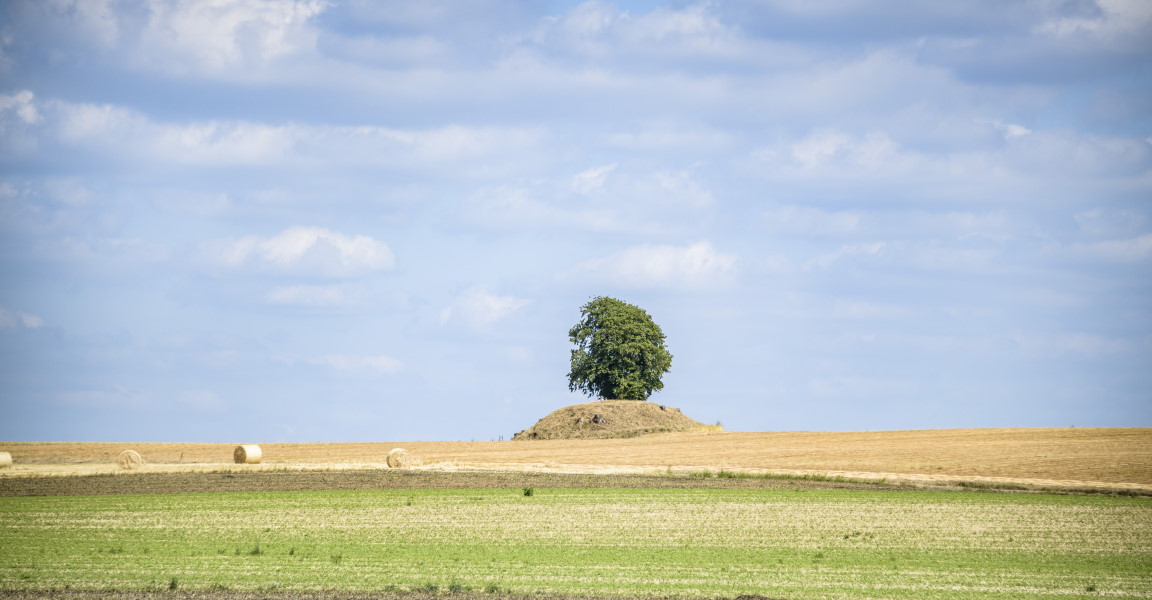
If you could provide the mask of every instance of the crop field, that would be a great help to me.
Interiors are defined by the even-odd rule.
[[[590,473],[644,473],[669,470],[688,472],[705,469],[786,474],[822,473],[843,476],[931,482],[958,480],[1005,482],[1016,481],[1051,487],[1076,485],[1124,487],[1152,491],[1152,428],[1021,428],[991,429],[860,432],[745,432],[669,434],[610,440],[551,440],[547,441],[263,444],[264,465],[246,465],[247,470],[288,469],[381,469],[387,452],[399,444],[413,453],[426,469],[456,469],[523,470]],[[119,472],[114,459],[126,447],[139,451],[147,461],[142,472],[214,470],[230,465],[234,444],[2,442],[0,450],[12,452],[16,465],[0,471],[0,480],[11,477],[105,473]]]
[[[264,465],[231,465],[232,444],[3,442],[16,464],[0,471],[0,597],[93,600],[136,598],[236,600],[498,598],[734,597],[751,594],[770,599],[847,598],[1152,598],[1152,428],[1053,428],[835,433],[690,433],[607,440],[305,444],[263,444]],[[397,444],[412,452],[420,463],[413,469],[388,469],[383,458]],[[146,458],[139,470],[121,471],[114,463],[118,453],[131,447]]]
[[[797,489],[642,489],[590,488],[387,489],[25,497],[0,497],[0,590],[201,590],[224,595],[250,591],[294,595],[312,591],[513,594],[732,597],[746,593],[786,599],[873,598],[1152,598],[1152,499],[1072,495]]]

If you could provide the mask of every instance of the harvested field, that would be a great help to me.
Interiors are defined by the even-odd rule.
[[[1050,487],[1083,485],[1152,489],[1152,428],[1021,428],[998,429],[850,432],[685,433],[652,435],[627,439],[494,442],[406,442],[402,445],[429,470],[477,469],[585,473],[645,473],[669,470],[682,473],[707,469],[757,473],[803,474],[813,473],[935,483],[963,480],[1000,484],[1019,482]],[[211,471],[227,467],[251,469],[384,469],[387,452],[398,445],[395,441],[375,443],[306,444],[263,444],[263,465],[231,465],[232,444],[132,443],[149,460],[138,473],[190,470]],[[0,478],[31,476],[108,473],[118,471],[114,462],[124,443],[6,442],[0,446],[13,454],[15,465],[0,472]]]

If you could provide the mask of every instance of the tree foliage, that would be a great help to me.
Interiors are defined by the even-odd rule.
[[[662,376],[670,370],[672,356],[665,347],[665,336],[660,328],[643,309],[610,297],[595,297],[581,308],[582,319],[569,331],[569,338],[577,347],[571,351],[571,369],[569,375],[569,391],[580,391],[590,396],[611,399],[647,400],[653,392],[663,389]]]

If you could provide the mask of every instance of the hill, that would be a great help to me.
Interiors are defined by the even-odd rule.
[[[707,426],[683,414],[679,409],[665,406],[646,401],[628,400],[605,400],[563,407],[547,415],[531,427],[514,435],[512,440],[548,440],[629,438],[648,434],[699,431],[720,431],[720,426]]]

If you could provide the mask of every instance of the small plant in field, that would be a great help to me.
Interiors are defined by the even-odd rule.
[[[523,495],[527,497],[530,497],[534,495],[534,489],[530,487],[525,487],[522,491]]]
[[[460,593],[466,590],[460,583],[455,582],[449,585],[448,591],[451,593]]]
[[[252,549],[247,552],[248,555],[257,556],[264,554],[264,552],[261,548],[258,542],[257,542]]]
[[[174,590],[178,589],[178,585],[179,585],[177,577],[172,577],[169,582],[167,588],[169,590]]]
[[[439,591],[439,587],[437,584],[429,582],[417,589],[416,591],[420,591],[430,593],[436,593]]]
[[[1097,591],[1097,589],[1095,585],[1091,585],[1086,586],[1085,591],[1088,592],[1093,592]]]
[[[337,554],[333,555],[330,556],[330,560],[333,564],[337,564],[337,565],[341,563],[343,559],[343,557],[342,552],[341,554]]]
[[[502,591],[500,587],[493,583],[491,583],[483,588],[483,592],[491,594],[499,593]]]

